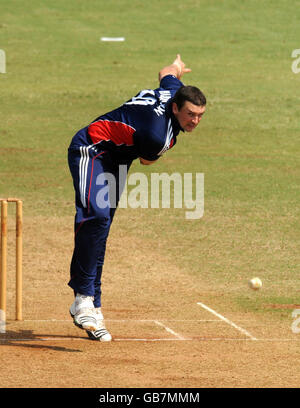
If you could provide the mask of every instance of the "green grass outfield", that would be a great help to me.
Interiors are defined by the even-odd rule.
[[[238,311],[251,310],[268,314],[273,319],[291,319],[291,311],[265,309],[263,305],[277,303],[300,303],[299,274],[299,245],[300,231],[299,218],[300,186],[299,123],[300,74],[291,72],[292,50],[300,48],[299,1],[293,0],[240,1],[234,0],[187,0],[183,2],[131,0],[109,1],[50,0],[40,1],[0,0],[0,48],[6,52],[6,74],[0,74],[0,196],[20,196],[24,201],[25,216],[52,214],[61,217],[73,214],[73,192],[66,159],[68,145],[74,133],[99,115],[119,105],[142,89],[156,87],[159,68],[172,62],[178,51],[193,73],[184,77],[184,83],[198,85],[208,97],[207,114],[195,132],[180,136],[176,147],[150,168],[134,164],[131,171],[158,172],[200,172],[205,174],[205,213],[201,220],[185,221],[184,210],[122,209],[118,211],[113,231],[117,233],[119,227],[131,234],[142,234],[153,243],[155,249],[170,256],[188,274],[199,279],[200,297],[202,280],[221,295],[219,303],[226,302]],[[258,293],[249,291],[246,286],[247,279],[257,275],[263,279],[264,289]],[[125,36],[124,43],[100,43],[100,36]],[[134,221],[128,225],[127,216]]]

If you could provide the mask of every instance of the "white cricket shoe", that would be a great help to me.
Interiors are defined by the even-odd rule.
[[[104,322],[104,318],[100,308],[96,308],[95,310],[97,319],[97,326],[96,330],[88,330],[86,331],[90,339],[99,341],[104,342],[110,342],[112,339],[112,337],[106,328]]]
[[[84,330],[92,330],[90,331],[96,330],[98,326],[97,321],[97,317],[93,303],[94,298],[91,296],[87,296],[77,293],[74,301],[70,308],[70,313],[73,319],[74,324],[78,327]]]

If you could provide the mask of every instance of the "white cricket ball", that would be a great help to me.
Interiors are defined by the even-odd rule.
[[[253,278],[248,282],[251,289],[257,290],[261,288],[262,286],[262,280],[261,282],[260,278],[256,277],[254,278]]]

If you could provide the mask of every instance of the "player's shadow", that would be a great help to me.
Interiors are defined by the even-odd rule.
[[[50,335],[36,334],[31,330],[21,330],[17,331],[8,330],[4,333],[0,333],[0,346],[9,346],[22,347],[39,350],[50,350],[68,352],[81,352],[81,350],[65,347],[56,346],[45,344],[32,344],[31,341],[37,341],[41,342],[50,341],[49,339],[53,338],[53,341],[58,338],[64,339],[65,338],[72,339],[70,338],[78,339],[78,337],[72,336],[67,337],[62,335]]]

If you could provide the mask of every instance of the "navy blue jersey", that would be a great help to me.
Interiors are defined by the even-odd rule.
[[[172,112],[172,108],[171,104],[172,98],[178,89],[184,84],[173,75],[167,75],[161,80],[159,88],[152,90],[149,89],[140,91],[136,96],[126,102],[120,107],[97,118],[89,125],[83,129],[73,138],[72,145],[86,146],[88,145],[96,151],[105,150],[110,152],[113,158],[118,162],[128,162],[140,157],[148,161],[156,160],[169,149],[175,145],[178,133],[183,130]]]

